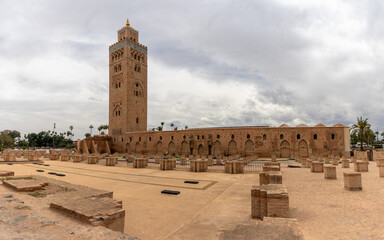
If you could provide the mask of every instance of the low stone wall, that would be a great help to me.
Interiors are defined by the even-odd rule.
[[[59,155],[56,153],[51,153],[49,158],[51,159],[49,160],[59,160]]]
[[[6,161],[16,161],[16,154],[5,154],[4,159]]]
[[[251,190],[251,212],[252,218],[257,218],[262,219],[265,217],[282,217],[284,218],[289,217],[289,199],[287,190],[284,185],[280,184],[268,184],[270,185],[257,186],[253,186]]]
[[[61,154],[61,161],[70,161],[70,155],[66,154]]]
[[[343,173],[344,177],[344,188],[350,191],[357,191],[362,190],[362,186],[361,173],[357,172],[351,172],[349,173],[345,172]]]
[[[31,161],[38,161],[40,157],[40,155],[38,154],[34,154],[32,153],[28,155],[28,160]]]

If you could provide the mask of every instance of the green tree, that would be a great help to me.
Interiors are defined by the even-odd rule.
[[[104,129],[104,127],[103,129],[104,125],[100,125],[98,128],[99,133],[100,135],[100,131]]]
[[[356,134],[359,140],[360,144],[360,150],[363,151],[363,144],[364,142],[368,137],[370,133],[370,131],[372,132],[371,128],[370,130],[371,125],[368,122],[368,118],[364,119],[364,121],[362,117],[357,117],[357,123],[352,125],[352,134]]]
[[[91,136],[92,134],[92,129],[94,128],[93,125],[91,125],[89,126],[90,132]]]
[[[189,129],[188,128],[188,126],[185,126],[185,130]]]
[[[85,135],[86,139],[87,137],[91,137],[91,134],[90,133],[86,133]]]

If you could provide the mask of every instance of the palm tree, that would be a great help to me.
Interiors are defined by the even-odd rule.
[[[170,126],[172,128],[174,128],[175,124],[174,126],[174,123],[171,123]]]
[[[185,130],[189,129],[188,128],[188,126],[185,126]]]
[[[94,128],[93,125],[91,125],[89,126],[90,130],[90,134],[92,135],[92,129]]]
[[[379,136],[378,138],[379,132],[377,131],[375,132],[376,138],[376,142],[380,141],[379,140]]]
[[[90,133],[86,133],[85,136],[86,137],[90,137],[92,135]]]
[[[368,136],[371,130],[370,128],[371,126],[368,122],[368,118],[367,118],[363,120],[362,117],[358,117],[357,119],[357,123],[352,125],[352,134],[357,134],[358,138],[360,142],[360,150],[363,151],[363,143],[364,141]]]
[[[74,136],[73,131],[74,127],[72,125],[69,127],[70,131],[70,137],[71,135],[70,139],[72,140],[72,136]]]
[[[99,133],[100,135],[100,131],[104,129],[104,125],[100,125],[98,128]]]

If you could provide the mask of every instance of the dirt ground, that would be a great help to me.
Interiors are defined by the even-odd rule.
[[[303,168],[282,168],[283,176],[283,182],[287,187],[290,200],[291,216],[298,220],[286,224],[260,221],[251,219],[251,210],[250,190],[253,185],[258,185],[259,181],[258,174],[242,174],[236,175],[213,172],[197,173],[179,170],[175,171],[162,171],[150,168],[142,169],[133,169],[126,166],[112,167],[79,163],[52,161],[44,161],[51,166],[40,166],[31,164],[5,165],[0,165],[0,170],[8,170],[15,171],[16,176],[30,174],[48,176],[75,184],[79,184],[114,192],[114,198],[123,201],[123,207],[126,211],[125,226],[125,234],[143,239],[229,239],[233,238],[242,239],[271,239],[271,225],[281,230],[273,232],[277,239],[301,239],[301,233],[308,239],[383,239],[384,233],[384,225],[380,210],[381,200],[384,196],[384,179],[379,178],[378,168],[371,162],[369,173],[363,173],[363,191],[357,192],[344,191],[341,165],[337,167],[338,180],[326,180],[323,173],[311,173],[309,169]],[[159,193],[164,189],[181,191],[180,195],[166,195]],[[49,176],[50,171],[67,174],[65,177]],[[200,180],[199,184],[185,184],[184,180]],[[4,187],[0,185],[0,193],[7,191]],[[38,168],[46,172],[35,172]],[[289,227],[284,230],[280,225]]]

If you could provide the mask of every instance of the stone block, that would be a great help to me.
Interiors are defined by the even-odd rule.
[[[4,159],[6,161],[16,161],[16,154],[10,153],[9,154],[5,154]]]
[[[208,160],[191,160],[190,163],[190,171],[193,172],[206,172],[207,170],[208,164]]]
[[[379,166],[383,166],[384,164],[384,159],[382,158],[377,158],[376,160],[376,164],[379,168]]]
[[[337,166],[339,161],[339,158],[335,157],[332,159],[332,165],[333,165]]]
[[[268,171],[278,171],[282,170],[280,168],[280,163],[276,162],[265,162],[263,165],[263,167],[270,167]]]
[[[320,162],[313,161],[315,162],[311,162],[311,172],[318,173],[320,173],[324,172],[324,163]]]
[[[146,168],[148,165],[148,159],[142,158],[137,158],[135,159],[134,159],[133,163],[133,167],[136,168]]]
[[[276,153],[271,153],[271,161],[273,162],[277,162],[277,160]]]
[[[115,166],[116,164],[117,157],[106,157],[105,161],[105,165],[108,166]]]
[[[260,172],[259,175],[260,185],[277,184],[282,184],[282,173],[279,171],[273,171],[269,172]]]
[[[38,161],[40,157],[40,155],[35,153],[34,155],[33,153],[28,155],[28,160],[31,161]]]
[[[50,155],[50,160],[59,160],[59,154],[58,154],[54,152],[53,151]]]
[[[212,158],[208,158],[208,163],[207,161],[208,166],[213,166],[214,164],[214,160]]]
[[[324,173],[325,179],[337,179],[336,170],[336,166],[328,165],[324,165]]]
[[[345,172],[343,173],[344,177],[344,188],[350,191],[357,191],[362,190],[362,186],[361,173],[357,172],[348,172],[350,173]]]
[[[258,218],[262,219],[265,217],[282,217],[284,218],[289,217],[289,200],[288,193],[284,185],[280,184],[268,184],[270,185],[257,186],[253,186],[251,190],[251,212],[252,218]]]
[[[180,165],[184,165],[183,166],[187,165],[187,161],[185,157],[181,157],[180,160]]]
[[[226,173],[235,174],[244,173],[244,166],[242,161],[232,160],[234,161],[226,161],[225,164],[225,171]]]
[[[381,165],[377,168],[379,168],[379,175],[380,177],[384,177],[384,165]]]
[[[342,159],[342,168],[350,168],[350,164],[349,159]]]
[[[98,157],[100,156],[88,156],[87,159],[87,163],[90,164],[97,164],[100,158]]]
[[[311,168],[311,165],[313,160],[309,159],[306,161],[306,163],[305,167],[307,168]]]
[[[174,170],[175,166],[176,168],[176,163],[175,159],[161,159],[160,164],[160,170]]]
[[[70,155],[66,154],[61,154],[61,161],[70,161]]]
[[[357,157],[356,156],[352,156],[351,159],[351,160],[354,164],[357,160]]]
[[[82,162],[83,158],[83,156],[81,155],[74,155],[73,160],[74,163],[77,163]]]
[[[357,160],[354,164],[354,171],[357,172],[368,172],[368,162],[366,161]]]

